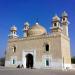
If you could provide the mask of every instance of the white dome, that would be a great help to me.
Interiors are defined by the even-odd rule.
[[[29,22],[26,22],[23,24],[29,26]]]
[[[14,25],[13,25],[10,30],[13,31],[17,31],[17,27]]]
[[[60,19],[56,14],[53,18],[53,21],[60,21]]]

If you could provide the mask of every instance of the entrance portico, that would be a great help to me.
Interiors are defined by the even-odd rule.
[[[23,51],[22,59],[22,63],[25,69],[26,68],[34,68],[35,64],[35,60],[36,56],[35,51],[31,50],[33,51]]]
[[[26,57],[26,68],[33,68],[33,55],[31,54],[27,54]]]

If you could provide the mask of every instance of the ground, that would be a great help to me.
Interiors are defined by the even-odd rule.
[[[8,68],[0,67],[0,75],[75,75],[75,71],[74,70],[72,71],[73,70],[69,70],[67,71],[65,70],[61,71],[63,70],[59,70],[45,69],[20,69],[12,68]]]

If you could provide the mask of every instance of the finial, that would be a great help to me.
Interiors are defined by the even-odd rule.
[[[27,21],[23,24],[29,26],[29,22]]]
[[[35,23],[35,24],[39,24],[39,18],[38,17],[34,17]]]
[[[37,26],[39,23],[39,18],[37,16],[36,21]]]
[[[54,15],[57,16],[57,14]]]
[[[39,22],[39,18],[37,16],[36,21],[37,24]]]
[[[60,19],[57,15],[56,13],[54,17],[53,16],[53,21],[60,20]]]
[[[68,15],[66,11],[65,10],[62,14],[62,17],[65,17],[63,16],[68,17]]]

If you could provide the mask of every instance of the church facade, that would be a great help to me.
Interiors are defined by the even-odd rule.
[[[17,35],[17,30],[16,26],[13,26],[11,27],[9,36],[7,49],[6,54],[5,66],[8,67],[17,67],[18,65],[22,66],[21,65],[25,68],[48,68],[46,69],[53,68],[58,68],[60,69],[71,68],[71,64],[70,47],[70,40],[68,32],[68,23],[69,25],[68,18],[68,14],[64,11],[62,14],[61,20],[56,14],[53,18],[52,21],[51,33],[47,33],[46,29],[41,25],[37,22],[31,27],[30,27],[28,22],[27,21],[24,25],[23,33],[24,32],[22,39],[21,37],[20,39]]]

